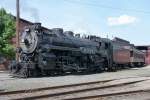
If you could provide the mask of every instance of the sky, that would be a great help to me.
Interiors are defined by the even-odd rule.
[[[150,8],[149,3],[150,5],[150,0],[20,0],[20,14],[21,18],[34,22],[41,22],[43,26],[44,26],[51,29],[52,28],[63,28],[65,32],[66,31],[72,31],[75,33],[80,33],[90,35],[96,35],[102,37],[107,37],[111,39],[114,37],[119,37],[127,40],[136,45],[150,45]],[[0,8],[4,8],[10,13],[14,15],[16,15],[16,0],[1,0],[0,4]]]

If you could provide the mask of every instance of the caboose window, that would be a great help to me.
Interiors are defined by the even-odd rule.
[[[55,34],[49,34],[49,36],[53,37],[57,37],[57,35]]]
[[[101,46],[101,42],[99,42],[99,46]]]
[[[130,51],[130,57],[133,57],[133,51]]]

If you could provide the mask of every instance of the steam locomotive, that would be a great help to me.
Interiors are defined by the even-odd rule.
[[[100,72],[106,70],[113,71],[126,66],[132,67],[137,66],[143,66],[144,64],[144,53],[138,50],[131,44],[127,41],[117,38],[113,40],[108,39],[106,38],[102,38],[95,36],[91,35],[83,38],[81,38],[79,34],[74,35],[74,33],[70,31],[63,32],[63,29],[59,28],[55,28],[48,31],[47,32],[43,31],[43,30],[40,23],[36,23],[36,24],[26,27],[21,35],[20,44],[20,48],[17,49],[17,51],[20,55],[19,58],[20,58],[19,62],[16,61],[12,63],[10,67],[10,71],[15,75],[19,76],[20,77],[35,77],[43,75],[45,75],[62,74],[68,72]]]

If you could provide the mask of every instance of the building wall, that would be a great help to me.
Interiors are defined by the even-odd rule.
[[[150,48],[145,52],[146,54],[146,56],[145,61],[147,65],[150,65]]]
[[[30,22],[23,19],[22,18],[19,22],[19,32],[21,33],[23,30],[25,26],[31,25],[34,24]],[[15,47],[16,47],[16,37],[13,37],[11,40],[12,45]]]
[[[21,19],[19,25],[19,32],[23,32],[21,31],[23,30],[25,26],[32,25],[34,23],[24,20],[25,19]],[[6,62],[0,63],[0,70],[7,70],[8,68],[8,66],[10,62],[9,60],[4,61]],[[13,37],[11,40],[12,45],[15,47],[16,47],[16,37]],[[15,21],[15,16],[14,19]]]
[[[20,19],[19,24],[19,32],[21,33],[23,31],[24,27],[29,25],[33,25],[33,23],[29,21],[22,19]],[[2,64],[0,64],[0,70],[3,70],[8,69],[8,66],[10,62],[11,61],[7,60]],[[12,45],[15,47],[16,47],[16,37],[13,37],[11,40]],[[49,31],[50,29],[43,27],[41,28],[45,31]],[[15,15],[14,17],[13,15],[15,21],[16,18]]]
[[[31,22],[23,19],[20,19],[19,24],[19,32],[21,33],[25,27],[26,26],[32,25],[35,24]],[[16,46],[16,37],[13,37],[11,41],[11,42],[14,46],[15,48]],[[42,26],[42,30],[46,31],[46,32],[50,30],[50,29],[43,27]],[[14,18],[15,20],[15,17]]]

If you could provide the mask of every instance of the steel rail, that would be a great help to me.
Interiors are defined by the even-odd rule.
[[[146,80],[137,80],[139,81],[126,82],[117,84],[102,86],[89,88],[83,89],[74,90],[63,92],[48,94],[43,94],[39,95],[22,97],[14,99],[11,100],[29,100],[45,98],[52,97],[62,96],[72,94],[79,93],[92,91],[101,89],[105,89],[115,87],[123,86],[132,84],[144,81]],[[73,99],[72,97],[70,100]]]
[[[78,86],[89,85],[101,83],[109,82],[114,80],[116,79],[110,79],[108,80],[96,81],[92,82],[80,83],[74,84],[64,85],[49,87],[38,88],[32,89],[28,89],[20,90],[12,91],[0,92],[0,97],[1,95],[5,95],[18,94],[30,92],[36,92],[45,90],[56,89],[62,88],[73,87]]]
[[[134,90],[130,91],[132,90],[128,91],[117,92],[105,94],[96,95],[81,97],[77,97],[73,98],[63,99],[61,100],[78,100],[91,99],[103,97],[107,97],[121,95],[131,94],[135,93],[148,92],[150,93],[150,89],[145,89],[147,90],[140,89],[142,90]]]

